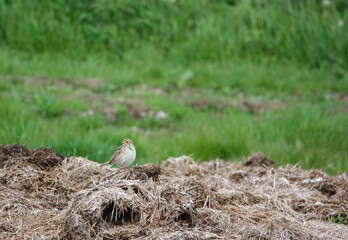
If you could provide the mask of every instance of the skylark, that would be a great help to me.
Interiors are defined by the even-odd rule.
[[[121,167],[126,167],[132,163],[135,160],[136,156],[136,151],[134,146],[132,140],[125,138],[122,142],[122,144],[115,152],[109,161],[105,163],[100,165],[101,167],[105,165],[112,164],[116,164],[120,166]]]

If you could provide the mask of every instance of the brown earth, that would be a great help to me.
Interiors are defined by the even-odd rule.
[[[209,99],[211,100],[203,99],[201,99],[203,98],[192,101],[190,105],[196,110],[202,111],[208,109],[220,109],[218,108],[224,109],[229,108],[236,107],[241,110],[246,112],[258,115],[267,110],[278,109],[284,108],[284,107],[281,103],[274,101],[266,101],[262,100],[256,101],[250,101],[244,100],[238,101],[234,101],[223,99],[225,100]]]
[[[157,120],[165,119],[170,117],[168,112],[164,109],[156,111],[150,106],[144,105],[144,95],[149,94],[153,94],[159,97],[168,97],[170,91],[163,88],[149,86],[144,84],[134,86],[126,90],[132,93],[132,97],[126,101],[123,97],[125,92],[118,92],[113,84],[108,86],[115,91],[113,95],[98,93],[97,89],[106,85],[105,80],[98,78],[85,78],[75,79],[61,78],[53,79],[46,76],[36,76],[32,77],[26,76],[22,76],[18,79],[26,85],[33,85],[38,87],[55,85],[62,88],[71,88],[75,89],[74,94],[64,95],[59,95],[59,98],[66,101],[73,99],[81,100],[89,105],[89,109],[79,113],[85,117],[95,115],[100,115],[106,117],[107,122],[111,124],[123,119],[117,105],[121,105],[126,108],[128,117],[136,121],[145,118],[154,118]],[[244,94],[240,93],[239,101],[229,97],[215,96],[211,89],[190,89],[186,90],[178,88],[170,90],[176,92],[175,100],[179,101],[182,104],[187,105],[197,111],[213,110],[219,117],[219,113],[227,109],[235,108],[248,113],[259,115],[265,111],[285,108],[285,103],[274,101],[256,100],[252,101],[248,100]],[[347,96],[340,94],[332,94],[333,98],[346,100]],[[0,77],[0,79],[7,82],[11,79],[10,75]],[[65,114],[72,115],[71,109],[65,108]],[[341,108],[333,111],[334,113],[341,112]],[[165,115],[161,114],[165,111]],[[205,96],[203,99],[201,96]]]
[[[118,169],[105,167],[100,168],[98,163],[79,157],[64,157],[49,148],[30,150],[22,145],[15,144],[7,146],[0,146],[0,239],[188,239],[348,239],[347,213],[348,205],[348,181],[346,172],[335,176],[329,176],[321,170],[303,170],[290,165],[275,169],[270,166],[274,163],[261,153],[255,154],[246,159],[244,163],[233,163],[217,160],[209,162],[197,163],[189,157],[170,158],[159,165],[148,165]],[[332,223],[335,219],[339,219],[342,224]]]

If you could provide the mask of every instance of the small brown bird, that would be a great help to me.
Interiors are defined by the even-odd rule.
[[[136,151],[134,146],[132,140],[125,138],[122,142],[122,144],[115,152],[109,161],[105,163],[100,165],[100,167],[110,164],[116,164],[120,166],[121,167],[126,167],[132,163],[135,160],[136,156]]]

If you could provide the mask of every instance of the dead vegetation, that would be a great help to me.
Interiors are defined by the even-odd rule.
[[[272,161],[260,153],[249,157],[244,164],[226,162],[222,160],[201,163],[197,163],[188,157],[170,158],[160,166],[149,165],[119,169],[100,168],[97,163],[78,157],[64,157],[50,149],[28,150],[25,146],[15,144],[0,147],[0,239],[7,239],[148,239],[348,239],[348,225],[333,223],[332,218],[346,217],[348,205],[348,181],[346,173],[331,177],[321,170],[302,170],[293,166],[282,167],[275,169],[271,167]],[[346,223],[344,218],[341,223]]]

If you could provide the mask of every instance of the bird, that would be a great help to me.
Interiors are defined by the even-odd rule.
[[[131,139],[127,138],[126,138],[122,141],[122,145],[119,147],[117,149],[109,161],[100,165],[100,167],[110,164],[116,164],[120,166],[121,167],[126,167],[128,166],[135,160],[136,156],[136,150]]]

